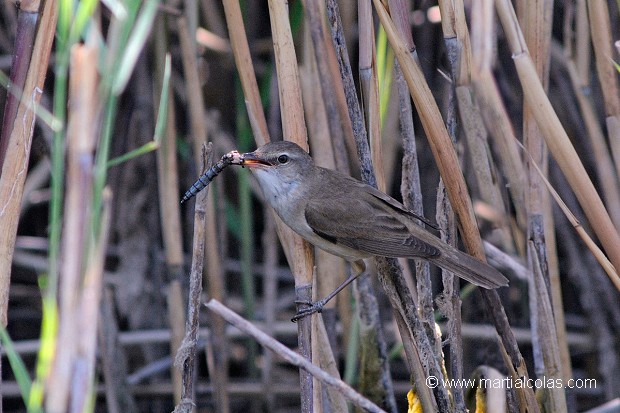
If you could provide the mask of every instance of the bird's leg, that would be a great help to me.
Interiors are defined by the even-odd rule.
[[[364,273],[366,267],[362,259],[351,263],[352,269],[352,274],[339,286],[324,298],[318,301],[311,303],[304,303],[309,305],[308,307],[298,311],[296,315],[290,320],[296,322],[305,317],[314,313],[318,312],[320,313],[325,305],[341,291],[345,288],[357,278]]]

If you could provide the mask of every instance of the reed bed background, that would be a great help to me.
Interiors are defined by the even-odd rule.
[[[412,4],[403,0],[328,1],[136,1],[56,0],[5,2],[0,9],[0,103],[3,113],[0,153],[0,314],[2,411],[216,412],[373,411],[603,412],[620,404],[620,235],[620,94],[618,88],[618,4],[614,2],[477,1]],[[398,198],[410,209],[438,224],[443,239],[498,267],[511,280],[508,288],[480,290],[422,261],[376,259],[369,276],[361,277],[318,314],[291,324],[290,319],[307,301],[327,296],[351,270],[343,261],[313,248],[284,225],[262,202],[257,185],[245,169],[229,167],[194,201],[179,206],[180,196],[210,164],[232,149],[246,151],[282,137],[310,150],[317,164],[352,175]],[[446,385],[442,380],[486,378],[504,386]]]

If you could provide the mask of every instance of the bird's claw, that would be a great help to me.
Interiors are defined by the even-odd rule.
[[[300,320],[305,317],[315,313],[321,313],[325,303],[321,300],[313,303],[306,301],[296,301],[296,304],[304,304],[308,307],[298,310],[297,314],[291,319],[292,322],[296,322]]]

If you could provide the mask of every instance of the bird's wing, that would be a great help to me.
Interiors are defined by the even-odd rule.
[[[344,189],[340,191],[333,191],[325,197],[318,199],[314,197],[308,200],[305,210],[305,216],[308,224],[317,235],[332,243],[342,245],[374,255],[390,257],[414,257],[429,258],[439,255],[439,250],[412,234],[403,220],[408,218],[400,215],[407,212],[402,205],[392,198],[367,186],[363,186],[364,191],[354,192],[357,196],[362,194],[362,199],[356,199],[356,208],[342,208],[343,203],[351,203],[350,192]],[[365,185],[351,179],[347,185]]]

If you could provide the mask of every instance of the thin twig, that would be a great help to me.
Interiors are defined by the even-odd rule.
[[[262,345],[277,354],[288,362],[295,366],[303,369],[325,384],[336,388],[349,400],[356,405],[370,412],[385,412],[383,410],[362,396],[347,384],[322,370],[303,357],[267,335],[252,324],[229,309],[216,300],[211,300],[205,304],[210,310],[221,316],[240,330],[253,337]]]

